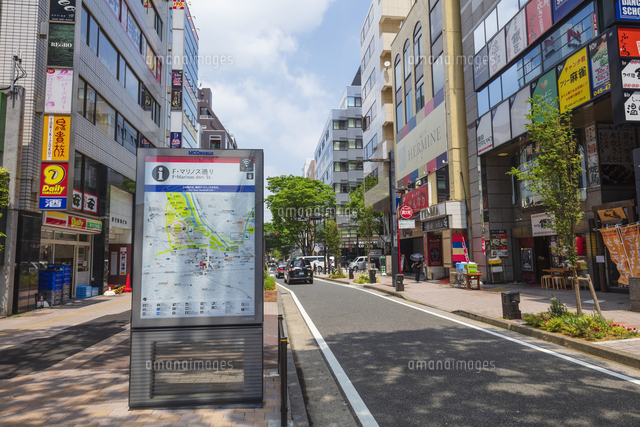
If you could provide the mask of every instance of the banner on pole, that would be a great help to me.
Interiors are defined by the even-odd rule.
[[[601,232],[605,245],[609,251],[610,258],[616,265],[620,274],[618,281],[620,287],[627,287],[629,283],[630,269],[628,260],[617,228],[611,228],[607,229],[598,230]]]

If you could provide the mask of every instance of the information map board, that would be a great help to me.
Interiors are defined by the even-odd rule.
[[[162,149],[138,149],[138,162],[136,204],[136,230],[133,293],[133,328],[142,328],[262,324],[263,316],[262,260],[264,256],[262,243],[263,207],[263,152],[259,150],[236,150]]]

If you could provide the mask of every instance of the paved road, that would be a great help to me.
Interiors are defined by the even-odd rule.
[[[342,286],[316,279],[314,285],[302,284],[284,285],[296,295],[373,416],[380,426],[466,426],[561,425],[582,426],[601,425],[640,426],[640,381],[633,382],[560,358],[556,354],[602,367],[633,378],[640,378],[640,371],[597,359],[556,346],[417,305],[408,304],[434,314],[427,313],[398,303],[398,299],[376,296],[357,288]],[[549,354],[503,338],[513,338],[554,352]],[[500,336],[486,333],[469,325],[492,331]],[[438,315],[462,321],[458,323]]]

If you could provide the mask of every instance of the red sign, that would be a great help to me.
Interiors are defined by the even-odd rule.
[[[620,55],[622,57],[636,57],[640,56],[640,29],[619,28],[618,32]]]
[[[418,211],[429,206],[428,191],[428,186],[422,186],[417,189],[410,192],[402,196],[402,204],[412,207],[414,211]]]
[[[528,43],[529,45],[544,33],[551,28],[553,24],[551,2],[550,0],[532,0],[527,4],[526,9],[528,36]]]
[[[427,261],[428,266],[434,267],[443,265],[443,261],[442,254],[443,256],[442,245],[442,236],[437,234],[429,233],[427,236],[425,233],[424,242],[425,250],[425,254]]]
[[[414,211],[412,207],[407,205],[404,205],[400,207],[399,211],[401,218],[406,219],[412,219],[414,215]]]
[[[42,163],[41,168],[41,191],[40,193],[41,197],[67,197],[68,168],[68,163]]]

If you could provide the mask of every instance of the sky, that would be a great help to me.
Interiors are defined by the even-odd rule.
[[[360,50],[359,33],[372,0],[191,0],[190,7],[198,33],[200,54],[205,57],[199,66],[200,86],[212,88],[213,110],[228,130],[233,133],[240,149],[263,148],[265,155],[265,176],[301,175],[306,158],[312,158],[317,144],[332,108],[336,108],[346,86],[351,84],[360,64]]]

